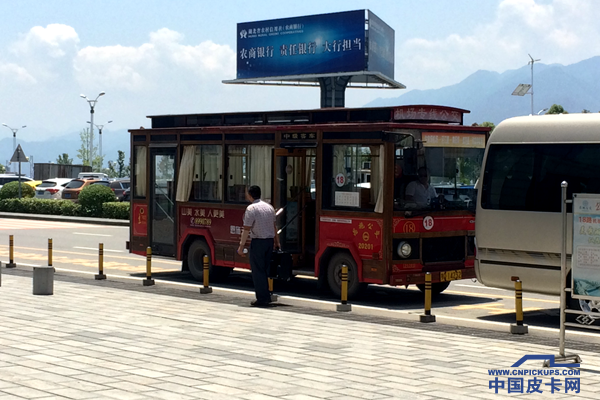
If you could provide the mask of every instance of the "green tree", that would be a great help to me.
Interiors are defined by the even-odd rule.
[[[63,153],[56,159],[56,163],[62,165],[72,165],[73,163],[73,159],[71,158],[69,158],[68,153]]]
[[[485,127],[489,127],[491,128],[490,133],[494,130],[496,126],[495,125],[493,122],[486,121],[482,123],[481,126]]]
[[[93,171],[100,172],[102,168],[103,162],[103,157],[96,155],[90,164],[90,153],[89,149],[90,133],[89,128],[86,128],[80,132],[81,146],[77,153],[77,158],[81,159],[83,165],[91,166]],[[93,154],[98,154],[98,147],[94,145],[93,150]]]
[[[568,112],[564,110],[564,109],[561,105],[553,104],[547,112],[546,114],[568,114]]]
[[[5,173],[6,171],[6,167],[4,165],[0,164],[0,173]]]
[[[591,111],[587,109],[584,109],[583,108],[582,113],[591,113]]]
[[[125,154],[123,151],[119,150],[118,149],[117,169],[117,173],[119,178],[125,177],[129,176],[130,172],[130,168],[129,164],[125,165]]]

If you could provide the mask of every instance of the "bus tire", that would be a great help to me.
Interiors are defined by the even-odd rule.
[[[187,263],[189,271],[195,280],[201,282],[203,281],[203,274],[204,270],[203,259],[206,254],[209,258],[209,281],[218,282],[226,279],[231,271],[231,268],[212,265],[210,248],[204,240],[197,239],[189,247],[187,255]]]
[[[359,282],[358,270],[355,262],[352,256],[346,252],[338,252],[331,257],[327,269],[327,279],[329,287],[332,293],[337,297],[341,297],[341,279],[342,265],[344,264],[348,266],[348,291],[347,295],[349,299],[357,297],[360,293],[366,289],[367,284]]]
[[[432,283],[432,286],[431,291],[432,295],[438,295],[440,294],[449,287],[450,283],[449,281],[447,282]],[[417,284],[416,286],[418,287],[420,291],[424,293],[425,291],[425,285],[423,284]]]

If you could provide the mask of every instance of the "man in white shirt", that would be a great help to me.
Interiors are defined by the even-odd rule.
[[[434,187],[429,184],[429,175],[427,169],[421,166],[418,170],[418,180],[410,182],[406,187],[405,196],[405,201],[415,203],[419,207],[427,207],[431,204],[431,200],[437,198],[437,194]]]

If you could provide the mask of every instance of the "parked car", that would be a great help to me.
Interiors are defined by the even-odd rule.
[[[99,180],[94,182],[90,185],[100,185],[108,187],[110,187],[110,183],[109,181]]]
[[[63,189],[67,186],[66,185],[73,179],[69,178],[55,178],[44,180],[36,189],[35,198],[44,199],[61,199]]]
[[[25,181],[24,183],[30,186],[35,189],[36,187],[42,183],[42,181],[40,180],[28,180],[30,181]]]
[[[0,188],[5,184],[13,181],[17,181],[19,180],[19,176],[15,174],[0,174]],[[21,176],[21,182],[30,181],[33,179],[23,176]]]
[[[121,200],[123,202],[129,202],[130,200],[130,187],[129,187],[123,191],[123,194]]]
[[[103,180],[108,181],[108,175],[104,173],[92,172],[82,172],[78,174],[78,179],[86,179]]]
[[[130,180],[128,179],[117,179],[119,180],[112,181],[110,184],[110,188],[112,189],[116,196],[118,201],[123,201],[123,195],[124,191],[130,187]]]
[[[74,179],[69,182],[65,187],[62,192],[61,198],[74,201],[74,202],[78,202],[78,198],[81,191],[84,188],[92,184],[101,181],[90,179],[81,179],[77,178],[79,179]]]

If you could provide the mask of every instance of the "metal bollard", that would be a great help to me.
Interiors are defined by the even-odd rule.
[[[274,289],[274,279],[270,277],[268,279],[268,285],[270,296],[271,303],[272,302],[277,302],[278,300],[278,295],[273,293]]]
[[[146,279],[143,280],[143,286],[151,286],[155,284],[155,281],[152,279],[151,274],[151,264],[152,252],[151,247],[147,247],[146,256],[147,260],[146,267]]]
[[[200,290],[201,295],[202,294],[207,294],[212,293],[212,289],[209,285],[209,259],[208,255],[204,255],[203,260],[203,286]]]
[[[348,266],[342,263],[341,278],[341,304],[336,305],[336,310],[340,312],[346,312],[351,311],[351,304],[347,304],[348,284]]]
[[[510,325],[510,334],[528,334],[528,326],[523,324],[523,318],[524,320],[523,312],[522,289],[522,283],[519,279],[519,277],[511,277],[511,280],[515,282],[515,301],[516,323]]]
[[[103,243],[99,243],[99,262],[98,260],[99,273],[95,275],[95,280],[104,280],[106,279],[106,275],[104,274],[103,267]]]
[[[432,288],[431,279],[431,273],[427,272],[425,276],[425,294],[424,292],[425,297],[424,314],[420,315],[420,322],[425,323],[436,322],[436,316],[431,314],[431,286]]]
[[[53,252],[53,245],[52,240],[50,237],[48,240],[48,266],[51,267],[52,267],[53,255],[52,250]]]
[[[16,268],[17,266],[14,262],[14,236],[10,234],[9,239],[9,262],[10,263],[6,264],[6,268]]]

